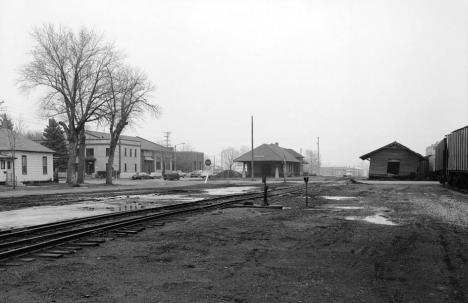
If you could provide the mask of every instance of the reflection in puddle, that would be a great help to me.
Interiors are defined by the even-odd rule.
[[[338,206],[332,205],[330,206],[329,207],[329,208],[344,209],[351,209],[349,210],[356,209],[365,209],[365,207],[355,206]]]
[[[364,217],[365,218],[354,216],[349,216],[344,219],[349,220],[363,220],[372,223],[386,225],[397,225],[397,224],[389,220],[383,216],[379,214],[376,214],[376,215]]]
[[[323,199],[334,200],[343,200],[356,199],[356,197],[348,197],[332,196],[322,196]]]

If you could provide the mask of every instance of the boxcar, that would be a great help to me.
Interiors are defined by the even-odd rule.
[[[464,185],[468,185],[468,126],[454,131],[441,141],[436,148],[435,170],[439,176],[439,180],[443,184],[447,183],[452,186],[456,187],[460,187]]]

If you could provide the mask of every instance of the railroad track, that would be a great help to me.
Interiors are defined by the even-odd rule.
[[[105,240],[100,239],[82,240],[81,239],[108,232],[112,232],[118,236],[136,233],[144,229],[141,225],[154,221],[153,225],[163,225],[165,220],[171,217],[218,208],[250,200],[263,198],[263,193],[259,192],[250,193],[220,196],[205,199],[198,201],[180,203],[164,206],[119,212],[77,219],[68,220],[0,232],[0,265],[8,265],[7,261],[15,258],[24,257],[18,260],[30,261],[34,258],[24,258],[29,255],[49,257],[60,257],[87,246],[96,246]],[[273,189],[268,192],[269,197],[296,193],[303,190],[303,186]]]

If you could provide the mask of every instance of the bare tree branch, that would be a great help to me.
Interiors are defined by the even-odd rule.
[[[111,66],[116,64],[123,59],[123,53],[117,50],[113,43],[104,42],[104,35],[83,27],[76,32],[65,26],[55,27],[51,24],[45,24],[41,27],[37,27],[32,30],[31,36],[35,43],[34,48],[30,51],[31,61],[20,67],[17,84],[22,92],[26,94],[39,87],[46,87],[46,93],[39,101],[42,115],[46,117],[59,117],[64,120],[59,123],[64,127],[69,143],[69,160],[67,172],[67,183],[72,184],[83,182],[82,177],[76,179],[75,172],[76,150],[80,135],[86,123],[101,118],[96,114],[98,110],[107,103],[108,91],[107,72]],[[78,172],[84,175],[84,159],[79,159]]]

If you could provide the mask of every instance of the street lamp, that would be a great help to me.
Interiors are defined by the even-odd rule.
[[[175,161],[174,163],[175,169],[174,169],[176,172],[177,168],[177,148],[176,150],[177,145],[183,145],[186,143],[178,143],[180,144],[176,144],[174,145],[175,153]]]

